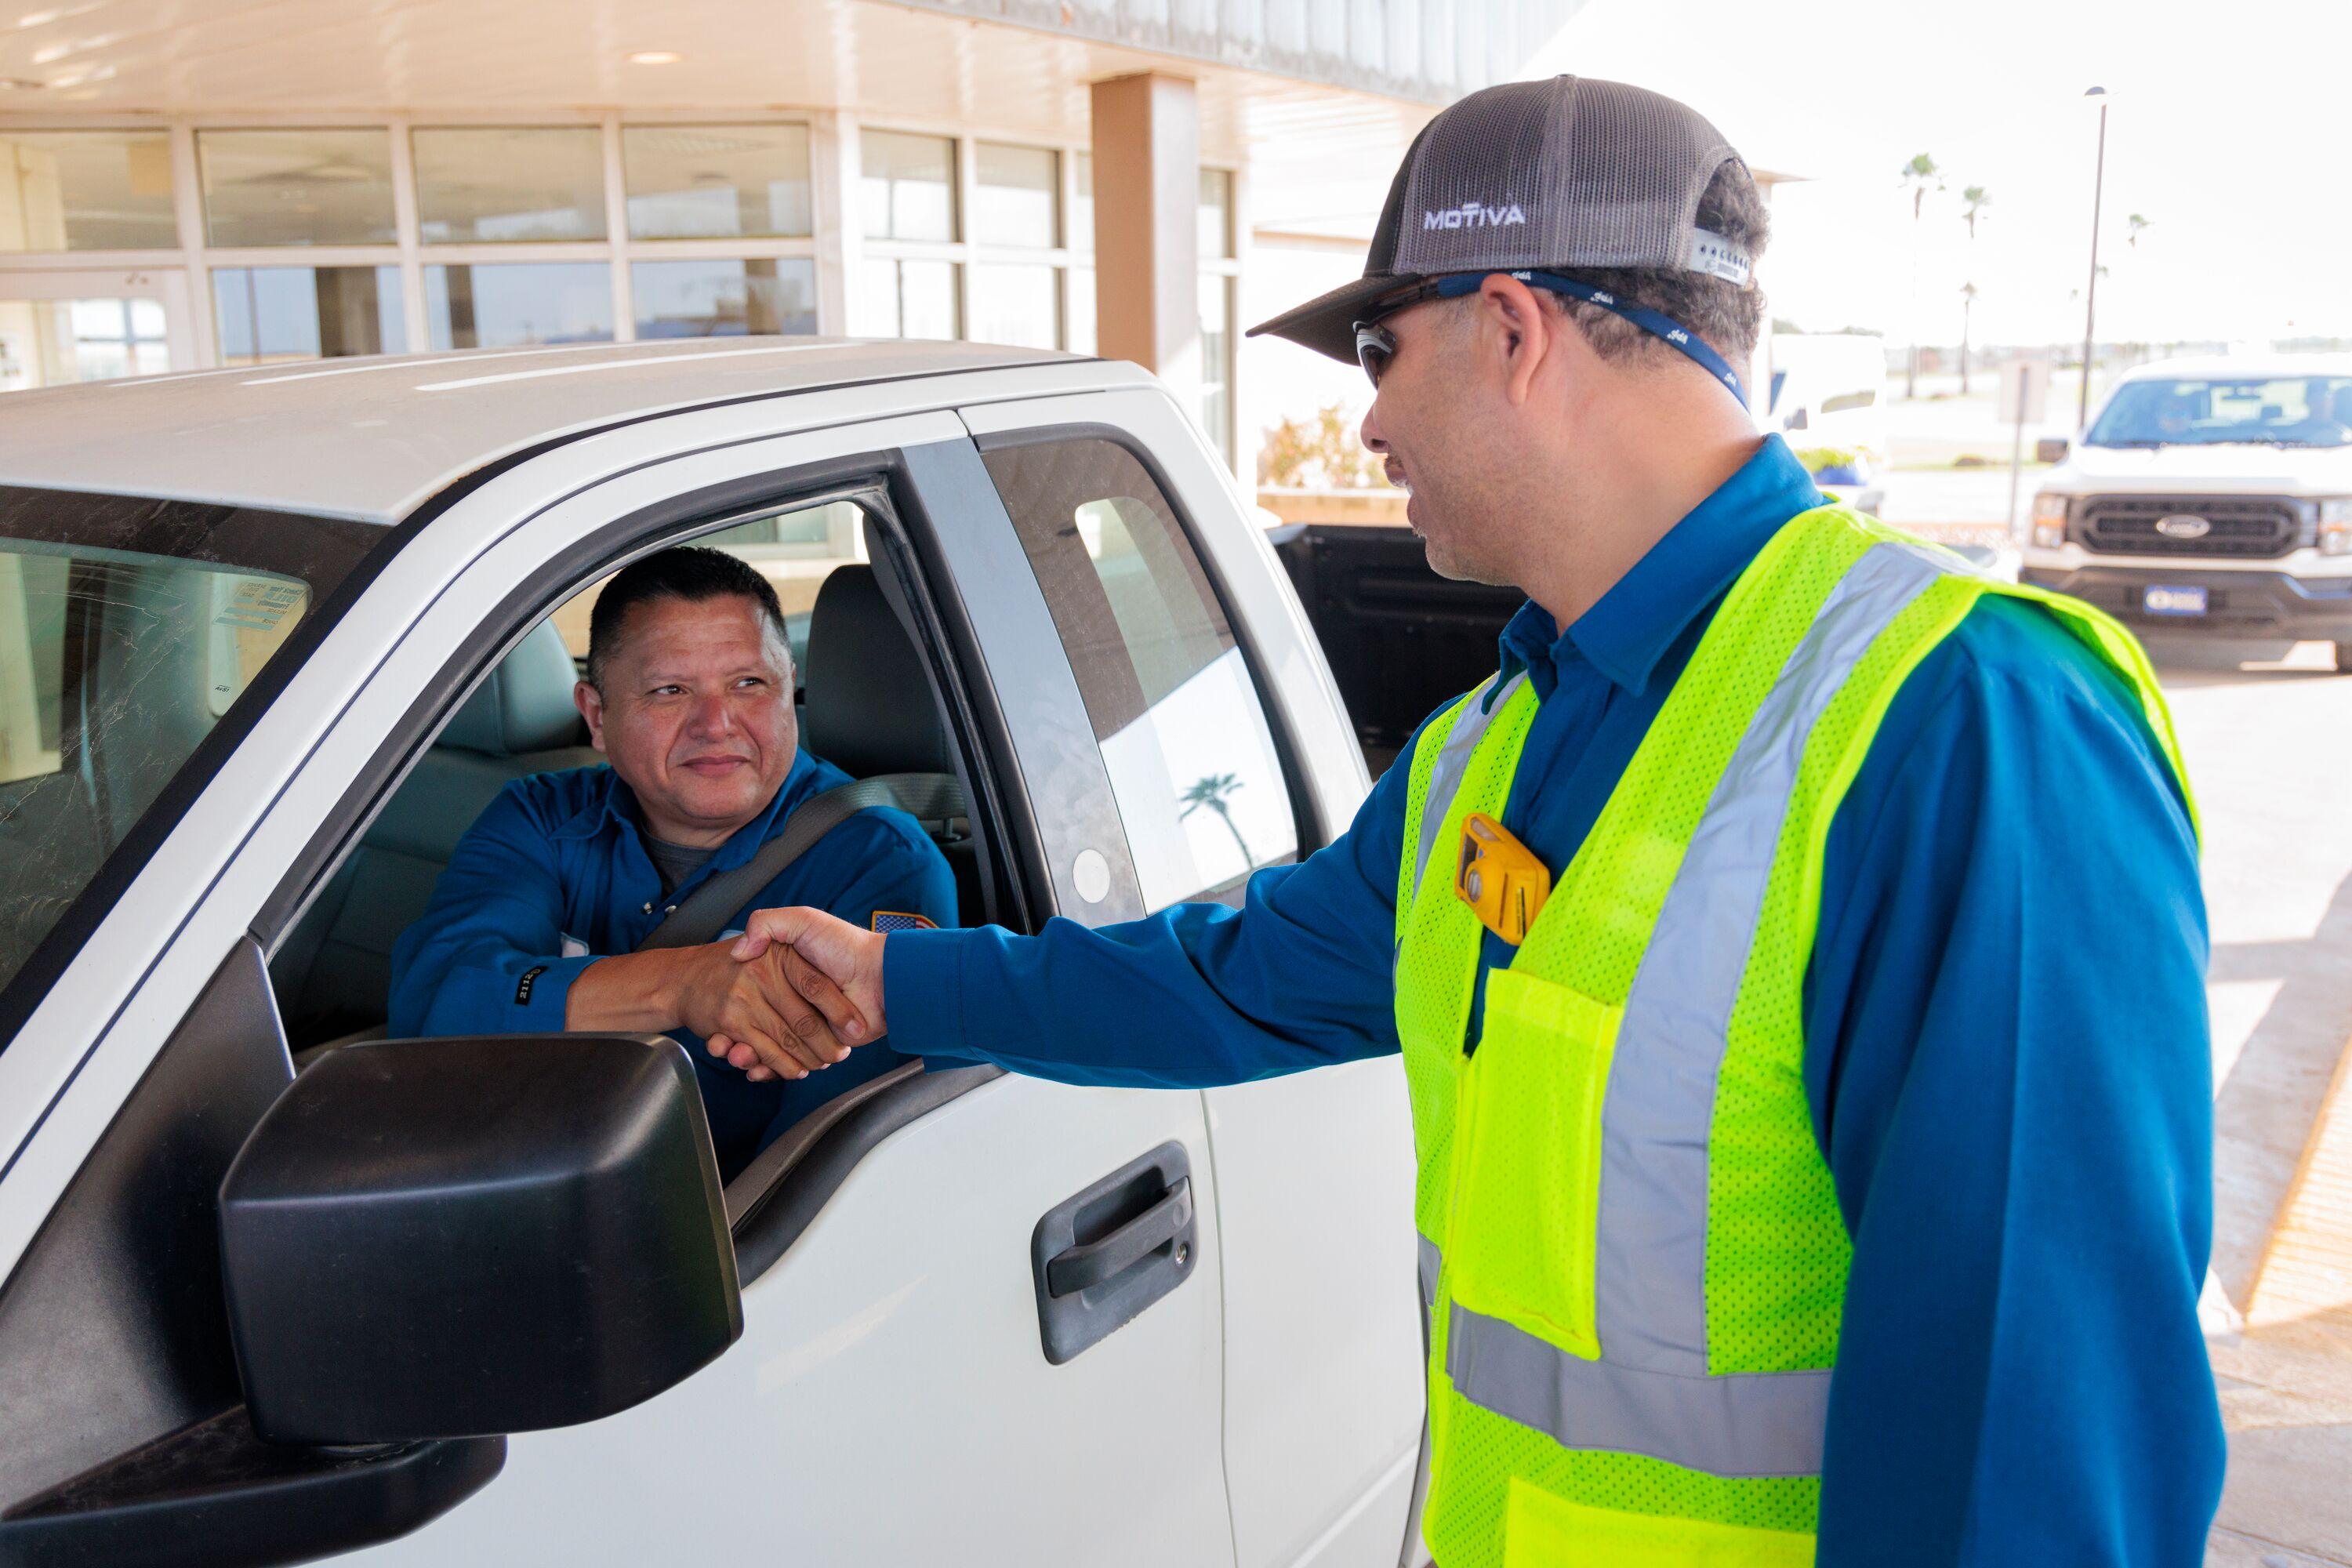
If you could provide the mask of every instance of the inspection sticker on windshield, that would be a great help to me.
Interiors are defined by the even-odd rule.
[[[227,605],[214,617],[214,625],[265,631],[275,630],[289,612],[299,610],[308,591],[300,585],[253,580],[237,583]]]
[[[2208,607],[2208,589],[2204,586],[2149,586],[2143,588],[2143,612],[2152,616],[2193,616],[2206,614]]]

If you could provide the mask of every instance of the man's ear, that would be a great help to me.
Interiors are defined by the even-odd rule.
[[[1504,358],[1505,395],[1514,405],[1523,405],[1532,395],[1538,369],[1557,348],[1557,322],[1546,314],[1533,290],[1524,282],[1505,273],[1494,273],[1482,279],[1478,307]]]
[[[600,752],[605,750],[603,727],[604,703],[601,694],[593,685],[585,679],[576,681],[573,695],[575,706],[588,725],[593,746]]]

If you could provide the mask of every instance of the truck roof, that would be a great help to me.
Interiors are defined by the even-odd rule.
[[[393,522],[465,474],[537,443],[651,414],[744,398],[1029,364],[1085,362],[1085,356],[956,342],[767,337],[730,337],[387,356],[238,368],[84,384],[0,397],[0,484],[178,499]]]
[[[2352,354],[2336,353],[2279,353],[2188,356],[2157,361],[2130,368],[2118,380],[2165,379],[2250,379],[2303,376],[2352,376]]]

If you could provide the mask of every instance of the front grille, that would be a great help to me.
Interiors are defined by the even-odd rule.
[[[2073,532],[2078,542],[2091,552],[2152,556],[2276,558],[2307,542],[2302,509],[2290,500],[2182,496],[2093,496],[2077,503]],[[2194,539],[2174,538],[2158,530],[2160,520],[2181,516],[2203,518],[2210,531]]]

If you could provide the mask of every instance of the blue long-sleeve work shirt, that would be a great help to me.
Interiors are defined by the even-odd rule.
[[[423,916],[398,940],[392,958],[388,1027],[394,1036],[444,1036],[563,1030],[568,989],[600,957],[632,952],[673,907],[711,877],[744,865],[804,801],[852,780],[846,773],[801,750],[768,806],[667,895],[645,847],[643,819],[631,790],[605,765],[524,777],[508,785],[461,839]],[[956,922],[956,893],[949,864],[910,816],[878,807],[856,814],[821,837],[732,917],[738,929],[753,909],[809,904],[865,927],[877,911],[919,915],[942,926]],[[804,1079],[751,1082],[742,1072],[709,1057],[700,1037],[681,1026],[670,1028],[694,1062],[721,1171],[730,1174],[814,1106],[903,1062],[884,1041]]]
[[[1832,825],[1805,1006],[1810,1108],[1854,1247],[1826,1436],[1818,1562],[1825,1568],[1883,1564],[2191,1564],[2200,1563],[2224,1465],[2216,1396],[2195,1315],[2210,1226],[2210,1076],[2203,980],[2207,942],[2193,830],[2173,779],[2126,687],[2043,611],[1988,595],[1905,684]],[[1241,909],[1192,904],[1097,931],[1058,919],[1033,940],[992,929],[894,935],[885,951],[886,1014],[898,1039],[923,1055],[965,1055],[1062,1080],[1137,1086],[1209,1087],[1396,1051],[1390,963],[1411,749],[1381,779],[1347,833],[1301,864],[1258,872]],[[1503,634],[1502,669],[1527,668],[1539,701],[1503,819],[1558,875],[1583,840],[1731,584],[1781,522],[1821,499],[1801,466],[1775,437],[1565,632],[1530,603]],[[1475,996],[1514,950],[1487,935]]]

